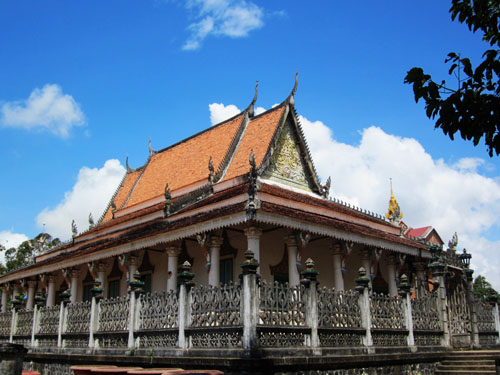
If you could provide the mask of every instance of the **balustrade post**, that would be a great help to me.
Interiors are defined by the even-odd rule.
[[[99,280],[96,280],[92,289],[91,290],[92,297],[91,304],[90,320],[89,329],[89,345],[88,343],[89,348],[95,348],[96,345],[94,337],[94,333],[97,329],[99,310],[99,303],[102,298],[103,294],[103,289]]]
[[[189,338],[186,338],[185,330],[190,327],[190,313],[191,295],[190,290],[193,285],[192,279],[194,278],[194,274],[191,271],[191,264],[186,260],[181,267],[181,272],[178,276],[179,290],[179,311],[178,315],[179,341],[179,347],[186,350],[189,346]]]
[[[258,261],[254,258],[254,254],[251,250],[247,250],[244,255],[246,260],[239,265],[242,269],[242,288],[241,311],[243,326],[243,332],[242,341],[243,349],[248,350],[252,350],[256,349],[258,345],[257,328],[259,304],[257,278],[257,270],[259,266]]]
[[[476,308],[474,299],[473,288],[473,269],[465,268],[464,270],[467,282],[467,288],[466,292],[467,302],[469,306],[471,323],[471,336],[472,346],[476,348],[480,347],[478,326],[477,319]]]
[[[300,273],[303,277],[302,283],[306,288],[307,292],[306,323],[311,329],[311,339],[310,346],[314,348],[319,347],[318,324],[318,316],[317,277],[320,272],[314,269],[315,262],[310,258],[305,261],[306,269]]]
[[[11,325],[9,341],[11,343],[13,343],[13,336],[15,331],[17,316],[16,308],[14,307],[13,306],[12,311]]]
[[[65,317],[66,313],[66,304],[70,301],[71,293],[71,292],[68,288],[67,290],[61,293],[60,294],[60,308],[59,319],[58,332],[57,347],[62,347],[63,343],[62,336],[65,330],[66,321]]]
[[[408,278],[404,273],[400,279],[400,283],[398,286],[399,290],[399,294],[403,301],[404,310],[406,323],[405,324],[408,331],[407,344],[408,346],[412,347],[415,345],[414,336],[413,321],[411,301],[410,292],[411,287],[408,282]]]
[[[36,344],[35,335],[37,328],[38,313],[38,309],[39,309],[37,304],[35,304],[33,310],[33,317],[31,335],[31,347],[35,347]]]
[[[438,246],[434,246],[429,249],[434,261],[428,265],[432,273],[433,287],[437,288],[439,316],[443,333],[442,342],[442,346],[449,346],[451,345],[449,329],[449,324],[447,310],[447,296],[444,281],[444,277],[446,266],[441,260],[442,248]]]
[[[369,289],[370,279],[366,275],[366,271],[364,267],[360,267],[358,272],[359,276],[355,281],[357,285],[355,289],[359,292],[359,301],[361,320],[362,327],[365,329],[365,335],[363,339],[363,344],[368,347],[373,346],[373,342],[371,332],[371,321],[370,302]]]
[[[488,298],[488,301],[493,308],[494,319],[495,323],[495,329],[497,333],[497,335],[496,344],[500,344],[500,318],[499,314],[498,297],[493,291]]]
[[[136,270],[134,274],[131,276],[131,280],[128,281],[129,287],[129,299],[130,299],[128,328],[129,332],[128,343],[128,348],[132,350],[135,348],[135,339],[134,334],[136,323],[136,316],[138,316],[136,309],[137,301],[138,297],[143,290],[144,283],[142,280],[140,273]]]

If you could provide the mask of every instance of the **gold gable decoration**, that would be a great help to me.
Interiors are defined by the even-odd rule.
[[[311,190],[308,177],[305,170],[303,161],[297,143],[295,135],[294,135],[290,124],[287,121],[284,125],[276,145],[276,151],[273,155],[268,168],[264,175],[265,177],[298,187],[305,190]]]

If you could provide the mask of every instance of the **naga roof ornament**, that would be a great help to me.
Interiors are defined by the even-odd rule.
[[[215,181],[215,175],[213,161],[212,156],[210,156],[208,167],[209,171],[209,175],[208,178],[209,183],[213,184]]]
[[[395,223],[399,223],[403,217],[403,213],[401,212],[400,207],[397,201],[394,196],[392,184],[392,177],[390,180],[391,194],[391,196],[389,202],[389,206],[388,211],[385,215],[386,218]]]
[[[259,80],[256,81],[255,89],[255,93],[251,103],[248,108],[248,114],[250,118],[254,117],[255,113],[255,109],[254,106],[256,102],[258,95],[258,88]]]
[[[295,102],[294,100],[294,96],[296,93],[298,85],[298,69],[295,74],[295,83],[291,93],[288,98],[288,103],[292,106],[294,106]]]
[[[151,157],[157,153],[157,151],[155,151],[152,149],[151,142],[151,137],[149,137],[148,143],[149,157]]]
[[[132,170],[129,165],[128,158],[128,152],[126,155],[126,167],[127,173],[131,172]]]
[[[72,220],[71,226],[72,232],[73,237],[77,236],[78,234],[77,226],[76,225],[75,220]]]

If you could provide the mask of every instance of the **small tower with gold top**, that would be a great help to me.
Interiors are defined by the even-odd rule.
[[[401,220],[403,218],[403,214],[400,209],[400,207],[397,201],[394,196],[392,184],[392,179],[391,177],[390,182],[391,196],[390,196],[388,212],[384,216],[392,222],[398,224]]]

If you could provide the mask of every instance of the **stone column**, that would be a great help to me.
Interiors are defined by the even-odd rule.
[[[179,293],[178,306],[179,304],[178,321],[179,334],[178,343],[180,349],[187,349],[189,346],[189,336],[186,335],[186,331],[190,326],[190,318],[191,296],[190,289],[193,284],[192,280],[195,276],[191,271],[191,264],[186,261],[181,267],[182,272],[179,275]]]
[[[285,237],[285,242],[287,246],[288,254],[288,263],[289,285],[292,287],[298,286],[300,282],[300,277],[297,268],[297,258],[298,248],[297,239],[295,235],[290,235]]]
[[[244,232],[247,237],[248,249],[249,250],[254,254],[254,258],[259,264],[260,262],[260,238],[262,234],[262,230],[260,228],[256,227],[248,227],[250,228],[246,228]]]
[[[333,273],[334,279],[334,287],[336,291],[340,291],[344,290],[344,281],[342,271],[342,257],[343,255],[341,245],[339,242],[335,242],[332,246]]]
[[[310,343],[309,344],[312,348],[316,348],[320,346],[318,331],[318,327],[319,313],[318,309],[317,286],[317,277],[320,273],[314,269],[315,262],[310,258],[305,261],[306,268],[301,273],[303,277],[302,283],[306,288],[306,323],[311,329]],[[315,355],[322,354],[319,350]]]
[[[210,256],[210,268],[208,277],[209,281],[209,285],[218,287],[220,283],[220,248],[223,242],[223,238],[216,236],[211,236],[210,240],[208,244]]]
[[[138,267],[138,257],[136,256],[130,255],[128,258],[127,267],[128,279],[129,281],[133,280],[134,276],[134,275],[137,271]]]
[[[47,306],[54,306],[55,304],[56,290],[56,281],[57,279],[55,275],[47,275],[48,294],[47,297]]]
[[[396,278],[396,265],[397,263],[395,255],[391,255],[386,256],[387,262],[387,280],[388,284],[389,294],[392,298],[398,295],[398,292]]]
[[[27,283],[28,287],[27,300],[26,309],[29,310],[33,310],[34,304],[34,300],[37,283],[36,281],[32,280],[28,280]]]
[[[479,336],[479,332],[477,319],[476,306],[474,301],[473,286],[473,270],[468,268],[467,267],[464,271],[466,275],[467,284],[466,297],[467,302],[469,306],[471,323],[471,340],[473,348],[480,348]]]
[[[176,246],[171,246],[166,248],[166,252],[168,256],[168,272],[167,287],[167,291],[176,290],[177,288],[177,284],[178,262],[178,258],[180,254],[180,248]]]
[[[103,298],[107,298],[108,296],[108,286],[106,282],[106,268],[107,264],[104,262],[99,262],[97,265],[96,280],[97,280],[101,283],[100,286],[103,290],[102,294]]]
[[[427,287],[427,278],[426,271],[427,263],[423,261],[418,261],[420,262],[415,262],[414,264],[416,271],[416,278],[417,282],[415,284],[415,288],[416,296],[418,297],[423,296]]]
[[[72,269],[70,272],[70,284],[71,292],[70,303],[75,303],[77,300],[78,289],[79,283],[79,279],[80,271],[77,269]]]
[[[364,268],[365,272],[365,277],[369,279],[369,283],[368,286],[370,291],[371,291],[372,285],[371,262],[371,252],[369,248],[365,248],[360,251],[360,256],[362,267]]]
[[[1,308],[1,312],[5,312],[7,311],[8,297],[8,292],[7,287],[3,286],[2,285],[1,292],[2,290]]]
[[[13,290],[11,298],[12,301],[16,300],[16,298],[19,294],[19,284],[15,283],[13,283]]]

